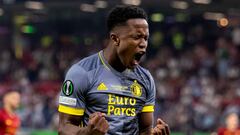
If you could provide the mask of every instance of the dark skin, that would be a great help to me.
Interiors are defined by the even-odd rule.
[[[59,122],[59,126],[58,131],[59,135],[103,135],[108,132],[107,131],[109,127],[108,123],[105,118],[105,115],[99,112],[96,112],[90,115],[89,121],[87,126],[85,127],[79,127],[79,124],[80,126],[82,120],[82,116],[70,115],[62,113],[59,112],[59,117],[60,121]]]
[[[134,56],[136,53],[145,54],[147,46],[147,43],[149,35],[148,25],[146,20],[144,19],[130,19],[127,21],[127,25],[120,26],[116,27],[111,31],[110,36],[110,42],[107,48],[104,49],[104,56],[110,65],[115,69],[120,72],[124,71],[127,68],[132,69],[140,63],[137,60],[135,64],[134,61]]]
[[[112,67],[119,72],[123,72],[126,68],[133,69],[139,64],[140,60],[135,58],[135,55],[138,54],[142,55],[145,54],[148,43],[149,32],[147,20],[143,19],[129,19],[126,23],[126,25],[120,26],[116,26],[110,33],[110,41],[108,46],[104,49],[103,54],[105,58]],[[80,123],[82,120],[82,116],[77,116],[59,113],[60,120],[59,125],[59,135],[103,135],[107,133],[109,126],[107,121],[105,118],[105,114],[98,112],[96,112],[91,115],[90,116],[88,125],[85,127],[79,127]],[[145,112],[138,115],[139,119],[139,123],[140,135],[170,135],[170,131],[167,124],[160,119],[157,120],[157,125],[152,129],[153,117],[153,112]]]

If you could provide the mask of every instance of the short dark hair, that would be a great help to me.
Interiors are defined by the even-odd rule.
[[[136,6],[130,5],[120,5],[115,7],[110,11],[110,12],[107,19],[107,24],[108,32],[109,32],[116,26],[122,25],[126,25],[127,20],[137,18],[141,18],[147,20],[147,15],[145,11],[141,8]]]

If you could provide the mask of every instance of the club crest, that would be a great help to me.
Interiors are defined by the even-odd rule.
[[[133,84],[130,86],[131,91],[134,96],[136,96],[140,97],[142,94],[142,88],[140,84],[138,84],[137,80],[134,80]]]

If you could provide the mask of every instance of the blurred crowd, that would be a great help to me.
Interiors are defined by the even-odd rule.
[[[163,118],[170,126],[172,131],[181,131],[189,133],[196,131],[215,131],[224,124],[223,120],[228,113],[236,112],[238,115],[240,111],[240,51],[239,53],[240,45],[240,31],[239,27],[221,28],[211,22],[203,22],[201,23],[190,23],[150,24],[151,35],[147,54],[143,59],[142,65],[148,69],[152,74],[155,80],[157,90],[157,94],[155,112],[155,116]],[[0,45],[0,95],[9,89],[16,89],[21,91],[22,98],[21,107],[17,110],[22,122],[22,128],[35,129],[56,129],[58,123],[57,104],[58,93],[67,70],[72,64],[84,57],[92,54],[103,48],[107,41],[97,32],[86,32],[79,31],[79,33],[60,35],[53,33],[44,36],[34,37],[38,40],[32,40],[32,37],[24,34],[20,35],[15,35],[21,44],[14,43],[14,45]]]
[[[194,131],[207,131],[209,132],[216,131],[219,127],[224,126],[224,117],[230,113],[236,113],[239,117],[240,105],[240,52],[239,54],[240,45],[238,41],[234,40],[235,32],[239,28],[214,30],[216,34],[208,35],[213,31],[205,26],[198,25],[198,26],[187,28],[187,34],[174,27],[170,29],[176,31],[169,35],[165,38],[173,39],[171,44],[167,44],[156,51],[156,53],[152,58],[145,60],[145,66],[151,71],[154,76],[157,89],[157,98],[156,103],[157,103],[155,115],[164,119],[170,125],[172,130],[177,131],[183,131],[190,134]],[[178,42],[174,42],[174,37],[176,33],[180,34],[183,39]],[[182,44],[182,48],[176,48],[176,44]],[[187,47],[183,48],[185,44]]]

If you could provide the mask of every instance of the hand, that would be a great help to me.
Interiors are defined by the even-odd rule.
[[[153,128],[152,133],[152,135],[170,135],[170,130],[168,126],[165,122],[160,119],[157,119],[157,125]]]
[[[96,112],[92,114],[91,113],[89,120],[87,128],[88,128],[89,135],[102,135],[106,134],[109,128],[109,126],[107,120],[105,118],[106,115],[100,112]]]

